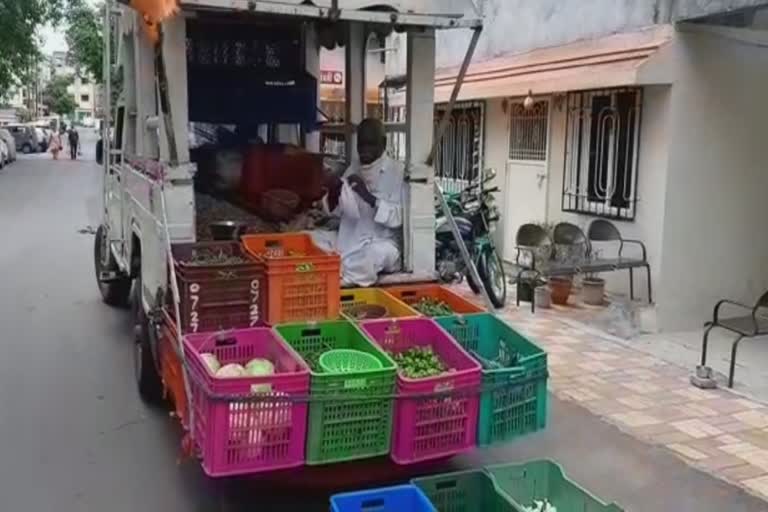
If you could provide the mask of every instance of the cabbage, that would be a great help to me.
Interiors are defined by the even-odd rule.
[[[203,353],[199,355],[207,367],[211,374],[215,375],[221,366],[218,360],[214,354],[210,353]]]
[[[246,376],[246,372],[242,365],[236,364],[227,364],[218,370],[215,375],[216,378],[235,378],[242,377]]]
[[[275,372],[275,368],[273,363],[266,359],[256,358],[249,361],[246,365],[245,370],[248,375],[251,376],[257,377],[273,375]]]

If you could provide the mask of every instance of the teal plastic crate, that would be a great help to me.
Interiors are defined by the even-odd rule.
[[[298,352],[311,368],[310,394],[312,399],[309,406],[306,448],[306,464],[313,465],[336,463],[385,455],[390,451],[393,411],[393,399],[381,399],[395,394],[396,368],[394,361],[368,339],[356,325],[346,320],[314,323],[277,325],[274,329],[292,348]],[[324,372],[317,361],[322,353],[335,349],[350,349],[362,351],[375,357],[381,364],[380,368],[339,374]]]
[[[495,485],[491,476],[482,470],[473,470],[413,479],[411,483],[422,490],[439,512],[519,512],[507,497],[501,494]]]
[[[480,313],[471,315],[446,317],[434,319],[448,332],[471,354],[479,360],[504,362],[507,367],[496,369],[488,369],[483,365],[483,392],[481,396],[478,426],[478,444],[484,446],[507,441],[545,428],[547,419],[547,353],[493,314]]]
[[[521,511],[530,506],[536,501],[546,501],[555,506],[558,512],[624,512],[621,508],[614,504],[607,504],[567,478],[562,469],[557,463],[545,460],[528,462],[524,464],[489,466],[485,469],[491,477],[496,487],[504,496],[508,497],[517,510]]]

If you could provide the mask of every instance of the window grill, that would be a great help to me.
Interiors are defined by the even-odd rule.
[[[540,161],[546,161],[547,152],[549,114],[549,101],[536,101],[530,109],[526,109],[522,103],[516,102],[511,105],[509,160]]]
[[[642,90],[638,88],[624,88],[573,93],[568,95],[567,124],[562,202],[562,210],[611,218],[633,220],[636,214],[637,198],[637,182],[642,102]]]
[[[470,182],[478,177],[483,165],[485,103],[481,102],[460,102],[455,105],[445,134],[437,149],[434,167],[437,181],[446,192],[458,192],[467,187]],[[388,152],[394,158],[405,160],[406,155],[405,140],[405,132],[391,131],[388,134]],[[386,118],[387,123],[406,123],[406,110],[404,106],[387,107]],[[446,103],[435,106],[434,124],[435,136],[441,120],[447,109]]]
[[[484,102],[464,102],[455,105],[448,123],[448,127],[442,140],[438,146],[435,162],[435,175],[444,191],[457,192],[462,190],[478,177],[482,167],[483,157],[484,125]],[[437,105],[435,111],[435,132],[439,125],[446,112],[447,105]]]

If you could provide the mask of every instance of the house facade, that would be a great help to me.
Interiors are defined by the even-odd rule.
[[[606,218],[615,224],[625,238],[642,240],[648,248],[658,325],[665,330],[696,328],[710,317],[715,302],[726,297],[751,303],[768,288],[768,238],[762,236],[764,195],[768,188],[768,167],[762,141],[768,115],[768,104],[760,93],[768,88],[768,16],[761,2],[657,2],[554,0],[489,0],[484,3],[487,23],[459,97],[457,117],[471,117],[473,138],[464,140],[464,151],[474,154],[476,168],[496,168],[503,220],[497,235],[505,259],[514,261],[516,229],[528,222],[553,224],[567,220],[587,230],[593,219]],[[447,101],[470,37],[438,36],[438,77],[435,101]],[[628,293],[627,272],[605,274],[611,292]],[[636,295],[646,294],[644,280],[636,279]]]

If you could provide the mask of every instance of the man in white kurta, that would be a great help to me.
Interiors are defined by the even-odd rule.
[[[402,203],[404,184],[404,168],[401,163],[390,158],[385,154],[386,138],[383,123],[374,119],[366,119],[359,125],[357,133],[357,144],[359,160],[351,165],[340,180],[332,180],[322,203],[329,213],[340,217],[339,233],[316,231],[311,233],[315,242],[321,248],[338,252],[341,256],[342,283],[346,286],[370,286],[376,283],[381,272],[399,272],[401,263],[402,227]]]

